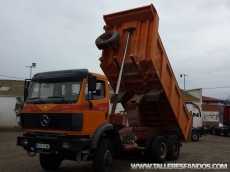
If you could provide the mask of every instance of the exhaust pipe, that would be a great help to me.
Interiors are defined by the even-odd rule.
[[[124,145],[123,148],[124,151],[137,150],[138,149],[138,145],[135,143],[132,144]]]
[[[123,145],[123,151],[127,151],[136,150],[145,150],[145,147],[140,147],[135,143],[127,145]]]

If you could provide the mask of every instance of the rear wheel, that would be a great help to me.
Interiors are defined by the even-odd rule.
[[[145,143],[144,158],[146,162],[151,162],[152,160],[151,156],[151,152],[152,142],[155,136],[151,136],[149,137],[148,137]]]
[[[41,154],[41,152],[39,156],[40,164],[41,166],[44,170],[49,171],[57,170],[61,164],[62,160],[62,159],[59,155],[53,154]]]
[[[176,160],[178,158],[180,151],[180,143],[179,138],[175,135],[169,135],[167,138],[168,152],[168,156],[166,157],[170,160]]]
[[[226,137],[230,135],[230,129],[225,129],[224,132],[224,136]]]
[[[220,135],[220,133],[219,128],[214,128],[215,135]]]
[[[151,152],[152,162],[157,163],[164,163],[167,157],[168,150],[167,147],[167,143],[165,138],[161,136],[157,136],[153,139],[152,143]]]
[[[213,135],[217,134],[215,132],[215,128],[213,128],[212,131],[212,135]]]
[[[209,134],[213,135],[213,133],[214,127],[210,127],[209,130]]]
[[[197,132],[192,132],[191,139],[193,142],[197,142],[199,139],[199,133]]]
[[[113,157],[113,148],[110,141],[107,139],[101,139],[98,143],[97,149],[95,151],[93,157],[93,170],[97,172],[110,172],[112,167]]]

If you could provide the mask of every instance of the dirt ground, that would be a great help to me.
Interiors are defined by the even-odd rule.
[[[228,164],[228,170],[206,170],[202,169],[184,170],[179,170],[180,172],[187,171],[199,172],[210,171],[230,171],[230,137],[225,137],[212,135],[208,135],[200,138],[201,139],[197,142],[183,143],[182,146],[179,158],[175,161],[167,161],[166,164],[169,163],[208,163],[212,164],[215,163]],[[20,147],[16,146],[16,137],[22,135],[22,131],[8,131],[0,130],[0,172],[41,172],[45,171],[40,167],[38,156],[32,157],[27,157],[26,152]],[[166,171],[176,171],[174,170],[161,170],[157,169],[155,170],[132,170],[130,163],[145,163],[142,157],[128,157],[127,159],[119,160],[114,160],[113,165],[113,171],[126,172],[132,172],[155,171],[159,172]],[[63,161],[58,171],[63,172],[77,172],[75,171],[83,172],[92,172],[92,163],[88,162],[81,164],[77,162],[71,161]]]

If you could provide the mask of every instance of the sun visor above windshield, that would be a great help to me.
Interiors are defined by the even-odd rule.
[[[64,80],[66,79],[73,80],[77,79],[76,80],[84,78],[88,76],[89,74],[89,73],[88,69],[76,69],[72,70],[64,70],[54,71],[38,73],[33,76],[32,81],[42,81],[47,80],[45,81],[50,80],[48,81],[56,79],[60,80],[64,79]]]

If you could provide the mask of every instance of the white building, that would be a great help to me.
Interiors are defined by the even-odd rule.
[[[23,95],[24,81],[18,80],[0,80],[0,128],[17,128],[18,126],[18,122],[20,121],[20,117],[17,116],[14,109],[15,109],[16,105],[18,102],[17,98],[19,97],[23,97]]]
[[[193,127],[198,128],[196,127],[201,127],[203,125],[202,120],[203,120],[202,107],[202,89],[195,89],[191,90],[187,90],[184,95],[184,91],[182,89],[181,91],[182,95],[186,96],[184,97],[187,108],[190,113],[191,111],[191,113],[193,117]]]

